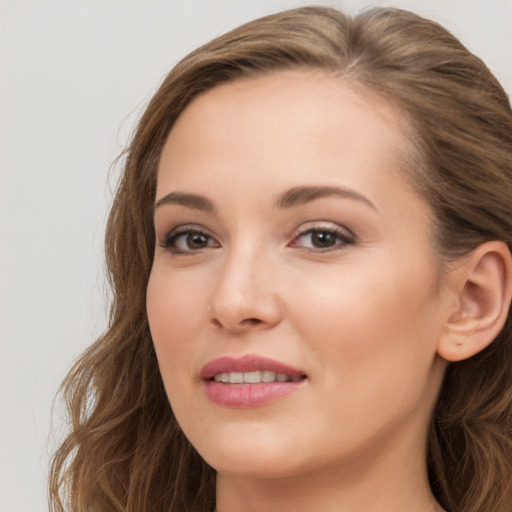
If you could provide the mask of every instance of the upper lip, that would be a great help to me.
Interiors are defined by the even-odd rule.
[[[256,355],[249,354],[238,358],[234,357],[226,356],[215,359],[205,365],[200,372],[200,379],[205,380],[211,379],[217,374],[233,372],[246,372],[268,370],[292,376],[305,376],[304,372],[298,369],[278,361],[268,358]]]

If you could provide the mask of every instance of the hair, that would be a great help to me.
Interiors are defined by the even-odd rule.
[[[124,169],[110,213],[106,233],[106,253],[108,277],[113,294],[108,331],[80,357],[62,384],[70,419],[70,433],[54,456],[50,478],[51,511],[101,512],[212,511],[215,501],[215,471],[206,464],[186,439],[174,417],[161,380],[145,311],[145,294],[152,263],[155,240],[153,218],[158,162],[164,143],[177,118],[196,96],[222,83],[289,69],[325,70],[363,92],[371,92],[396,107],[410,123],[416,156],[406,174],[434,211],[434,239],[440,256],[450,262],[486,241],[501,240],[512,246],[512,111],[506,93],[485,65],[443,27],[409,12],[391,8],[372,9],[351,17],[328,7],[303,7],[267,16],[244,25],[208,43],[186,56],[167,76],[145,109],[125,156]],[[432,491],[441,505],[450,512],[512,511],[512,335],[510,314],[503,330],[488,348],[468,360],[450,364],[432,417],[427,445],[428,472]]]

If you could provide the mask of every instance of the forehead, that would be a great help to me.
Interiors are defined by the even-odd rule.
[[[290,70],[241,79],[218,86],[196,97],[180,116],[169,134],[161,156],[158,181],[159,188],[169,179],[189,179],[196,182],[200,176],[211,178],[213,173],[220,180],[229,166],[239,159],[244,159],[243,174],[261,175],[264,169],[287,170],[291,180],[295,172],[310,168],[314,178],[320,164],[324,171],[339,170],[340,161],[351,159],[362,175],[378,161],[380,166],[396,171],[405,167],[413,148],[406,137],[411,131],[406,118],[396,108],[379,97],[338,76],[317,70]]]
[[[325,109],[332,110],[334,115],[342,115],[348,123],[355,110],[364,111],[371,117],[370,121],[375,124],[382,122],[404,135],[409,135],[411,127],[407,121],[406,116],[388,100],[353,79],[319,69],[298,69],[262,73],[254,77],[244,77],[218,85],[196,96],[179,116],[170,133],[185,122],[190,123],[199,119],[201,123],[221,123],[236,116],[239,122],[243,117],[250,121],[268,121],[264,118],[246,117],[255,113],[252,107],[257,104],[262,107],[261,116],[272,113],[273,120],[288,121],[288,129],[293,128],[292,122],[301,121],[295,127],[302,129],[308,126],[312,128],[315,121],[326,124]]]

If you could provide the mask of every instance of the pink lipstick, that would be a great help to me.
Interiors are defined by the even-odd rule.
[[[246,355],[240,358],[221,357],[205,365],[200,372],[200,378],[204,382],[207,396],[215,403],[222,406],[233,408],[249,408],[265,405],[298,389],[306,379],[305,373],[298,369],[274,360],[254,355]]]

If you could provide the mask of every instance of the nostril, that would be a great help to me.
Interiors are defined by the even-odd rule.
[[[248,327],[255,326],[259,325],[263,323],[263,320],[256,318],[246,318],[237,323],[237,327]],[[211,321],[214,325],[218,327],[229,326],[228,324],[224,325],[221,320],[220,320],[216,318],[212,318]]]
[[[255,318],[247,318],[249,319],[244,319],[241,323],[241,324],[250,325],[256,325],[262,323],[262,320]]]

